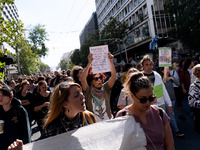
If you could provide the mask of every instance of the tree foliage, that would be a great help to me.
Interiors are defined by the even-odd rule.
[[[28,36],[30,44],[31,44],[32,48],[31,48],[33,52],[40,56],[40,57],[44,56],[43,57],[47,55],[48,49],[49,48],[43,47],[41,46],[46,42],[44,41],[48,40],[47,35],[48,37],[46,30],[45,31],[45,26],[40,24],[35,25],[37,26],[32,27],[29,31],[29,36]]]
[[[199,49],[200,45],[200,21],[200,4],[199,0],[190,1],[188,0],[168,0],[170,1],[166,1],[166,6],[167,10],[171,15],[172,16],[171,21],[175,26],[174,30],[172,31],[176,31],[176,34],[173,34],[174,37],[179,38],[180,38],[183,43],[183,44],[192,49]]]
[[[68,69],[67,66],[66,62],[63,58],[60,62],[60,66],[61,70],[67,70]]]
[[[130,31],[132,27],[129,27],[125,22],[121,22],[114,18],[111,18],[111,19],[108,23],[103,29],[100,34],[101,39],[100,40],[102,44],[107,44],[109,47],[110,52],[112,53],[117,49],[119,45],[116,44],[122,44],[121,42],[125,36],[126,36],[128,31]]]
[[[46,73],[47,68],[48,68],[50,67],[46,64],[41,62],[39,62],[39,68],[42,73]]]
[[[70,58],[72,62],[76,65],[79,65],[80,63],[80,56],[79,49],[75,49],[73,53]]]
[[[63,70],[72,69],[74,65],[71,60],[70,62],[69,60],[68,64],[63,58],[60,62],[60,66],[61,70]]]
[[[38,70],[39,64],[36,59],[37,59],[38,56],[34,53],[33,54],[32,50],[28,47],[23,49],[19,52],[19,58],[20,64],[24,74],[29,75],[33,74],[34,73],[38,72],[39,68]]]
[[[25,32],[23,23],[19,20],[17,21],[13,19],[14,20],[10,21],[5,20],[2,25],[1,27],[2,29],[3,34],[1,40],[1,42],[5,42],[12,46],[16,49],[17,46],[21,47],[21,45],[22,47],[25,41],[25,37],[24,36]],[[2,43],[0,43],[0,44],[4,44]]]

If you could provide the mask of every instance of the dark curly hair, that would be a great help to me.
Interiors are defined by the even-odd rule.
[[[139,72],[133,72],[135,73],[131,73],[129,76],[128,80],[125,85],[125,88],[130,92],[134,94],[138,92],[139,90],[144,88],[146,89],[154,86],[152,85],[151,81],[147,78],[149,77],[144,76],[143,73]]]
[[[97,74],[93,74],[91,65],[88,72],[87,81],[88,85],[91,86],[91,83],[94,78],[94,76]],[[106,76],[102,73],[99,73],[101,77],[102,75],[102,77],[103,82],[106,78]]]

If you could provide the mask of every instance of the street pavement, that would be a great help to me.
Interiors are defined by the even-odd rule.
[[[187,100],[184,100],[183,103],[183,115],[188,119],[183,121],[177,118],[178,114],[178,113],[177,109],[174,110],[175,112],[177,123],[179,127],[179,129],[186,135],[183,137],[177,137],[174,135],[173,134],[174,140],[175,150],[200,150],[200,135],[197,133],[195,131],[193,127],[194,123],[193,121],[193,117],[190,116],[190,109]],[[40,135],[40,133],[37,127],[37,124],[34,124],[32,127],[32,133],[33,133],[32,137],[32,141],[36,141],[39,139]]]
[[[186,135],[183,137],[178,137],[174,136],[174,140],[175,148],[177,150],[200,150],[200,136],[196,131],[195,133],[194,126],[194,121],[193,116],[190,116],[190,107],[189,107],[187,99],[184,99],[183,101],[183,105],[182,112],[184,116],[188,119],[183,121],[177,118],[178,114],[178,110],[176,109],[174,110],[175,112],[177,123],[179,127],[179,129]]]

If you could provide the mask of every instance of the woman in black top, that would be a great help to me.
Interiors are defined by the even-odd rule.
[[[37,122],[39,128],[41,132],[41,134],[43,133],[42,130],[43,132],[42,128],[43,124],[43,120],[47,114],[48,110],[48,106],[50,105],[50,100],[51,92],[47,90],[47,85],[46,81],[43,80],[38,83],[38,87],[39,91],[38,92],[35,96],[33,101],[33,105],[35,114],[35,118]]]
[[[33,108],[31,104],[32,102],[33,95],[30,91],[29,93],[29,88],[30,86],[28,81],[27,80],[23,80],[25,81],[22,81],[20,92],[19,90],[16,94],[16,99],[17,97],[20,101],[21,99],[21,102],[24,107],[28,113],[30,124],[33,118]]]

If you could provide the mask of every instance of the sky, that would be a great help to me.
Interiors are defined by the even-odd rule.
[[[38,24],[45,25],[45,28],[48,34],[48,38],[49,40],[45,42],[46,47],[49,49],[48,56],[45,56],[45,58],[42,58],[42,62],[48,65],[54,69],[58,64],[63,54],[71,51],[75,49],[80,48],[79,36],[84,27],[92,15],[93,12],[95,12],[95,0],[37,0],[15,0],[15,4],[18,10],[19,18],[24,24],[25,29],[27,30],[34,26]]]

